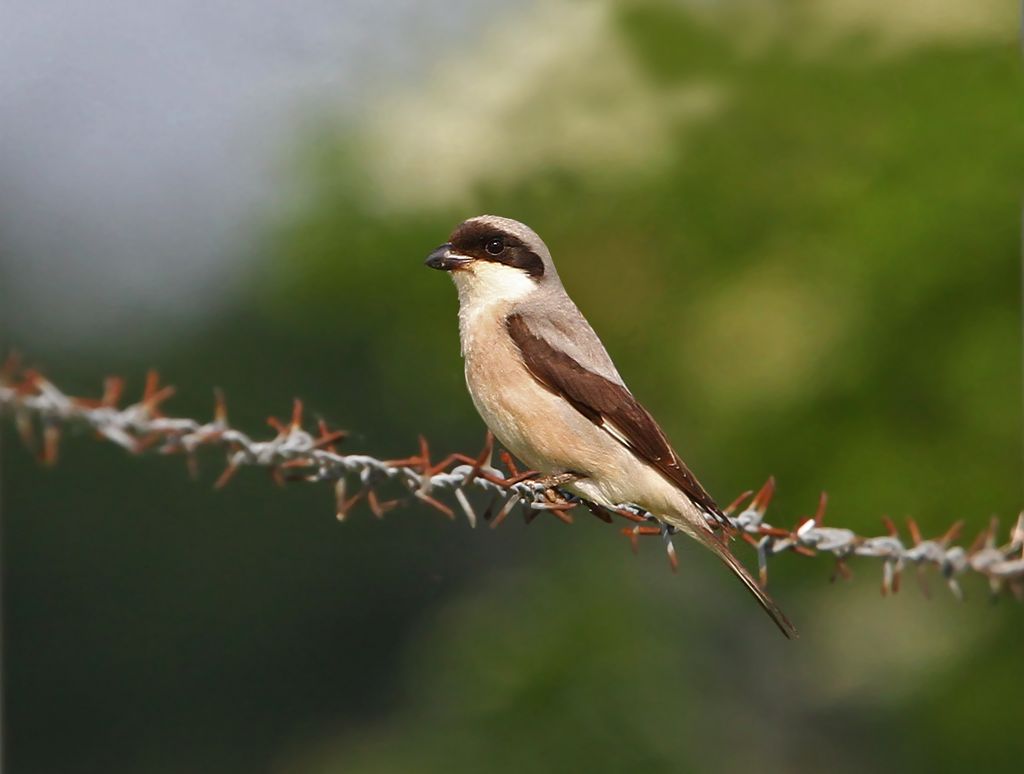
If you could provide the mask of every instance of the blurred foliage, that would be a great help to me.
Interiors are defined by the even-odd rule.
[[[597,329],[631,385],[721,501],[775,473],[781,483],[776,518],[811,511],[821,487],[831,492],[831,523],[878,532],[880,514],[913,514],[931,534],[961,517],[979,529],[992,512],[1010,517],[1021,505],[1020,181],[1024,170],[1016,31],[950,21],[946,28],[870,4],[882,21],[840,32],[820,16],[848,5],[831,3],[699,4],[624,2],[593,13],[575,3],[512,36],[503,26],[458,68],[480,71],[450,90],[444,73],[380,104],[387,131],[373,121],[321,126],[300,143],[289,185],[297,193],[257,239],[266,258],[246,301],[202,334],[158,351],[43,365],[64,383],[83,389],[106,370],[139,375],[154,362],[182,389],[174,411],[205,412],[208,386],[224,386],[235,418],[259,426],[268,407],[284,412],[293,394],[356,434],[350,445],[384,455],[409,453],[421,431],[441,450],[475,450],[483,432],[463,388],[451,287],[419,262],[460,219],[486,210],[528,221],[549,243],[566,286]],[[826,560],[778,559],[772,587],[804,636],[788,645],[711,559],[682,545],[682,572],[672,577],[656,544],[634,559],[612,529],[583,521],[570,530],[552,523],[473,533],[414,506],[379,523],[360,513],[342,528],[332,522],[328,491],[278,491],[254,476],[214,495],[167,464],[128,461],[85,440],[71,444],[57,470],[37,470],[4,426],[3,488],[7,742],[11,771],[358,771],[771,770],[1017,770],[1021,759],[1019,651],[1024,615],[1016,605],[987,606],[974,586],[967,607],[906,592],[895,600],[878,600],[876,567],[864,567],[851,584],[829,588]],[[525,81],[526,29],[557,43]],[[437,156],[400,153],[426,137]],[[490,135],[455,130],[478,120],[496,127]]]

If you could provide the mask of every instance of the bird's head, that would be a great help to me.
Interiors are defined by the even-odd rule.
[[[547,286],[559,284],[549,251],[538,235],[526,225],[510,219],[488,215],[482,215],[462,222],[451,234],[448,241],[433,251],[426,260],[426,266],[449,272],[458,289],[462,303],[478,304],[493,301],[512,301],[521,299]]]

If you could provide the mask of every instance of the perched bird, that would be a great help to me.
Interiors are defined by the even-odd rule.
[[[588,501],[610,508],[623,503],[634,503],[709,548],[736,574],[787,637],[797,636],[793,625],[726,546],[725,515],[673,449],[653,417],[631,394],[595,332],[565,291],[546,245],[530,227],[510,219],[486,215],[466,220],[426,260],[426,266],[449,272],[458,291],[460,334],[467,386],[476,408],[496,438],[528,467],[552,478],[566,473],[575,477],[563,486]]]

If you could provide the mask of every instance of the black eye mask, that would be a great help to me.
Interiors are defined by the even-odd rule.
[[[450,242],[454,252],[480,260],[504,264],[521,270],[533,278],[540,278],[544,273],[543,259],[514,236],[496,230],[491,226],[481,223],[470,223],[462,227],[451,236]]]

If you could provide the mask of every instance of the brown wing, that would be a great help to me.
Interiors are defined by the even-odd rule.
[[[506,326],[512,338],[522,353],[525,363],[536,380],[546,388],[565,398],[581,413],[658,470],[707,513],[721,517],[722,511],[672,448],[663,432],[649,413],[624,386],[587,369],[567,354],[555,348],[544,339],[533,333],[520,315],[512,314],[506,319]]]

